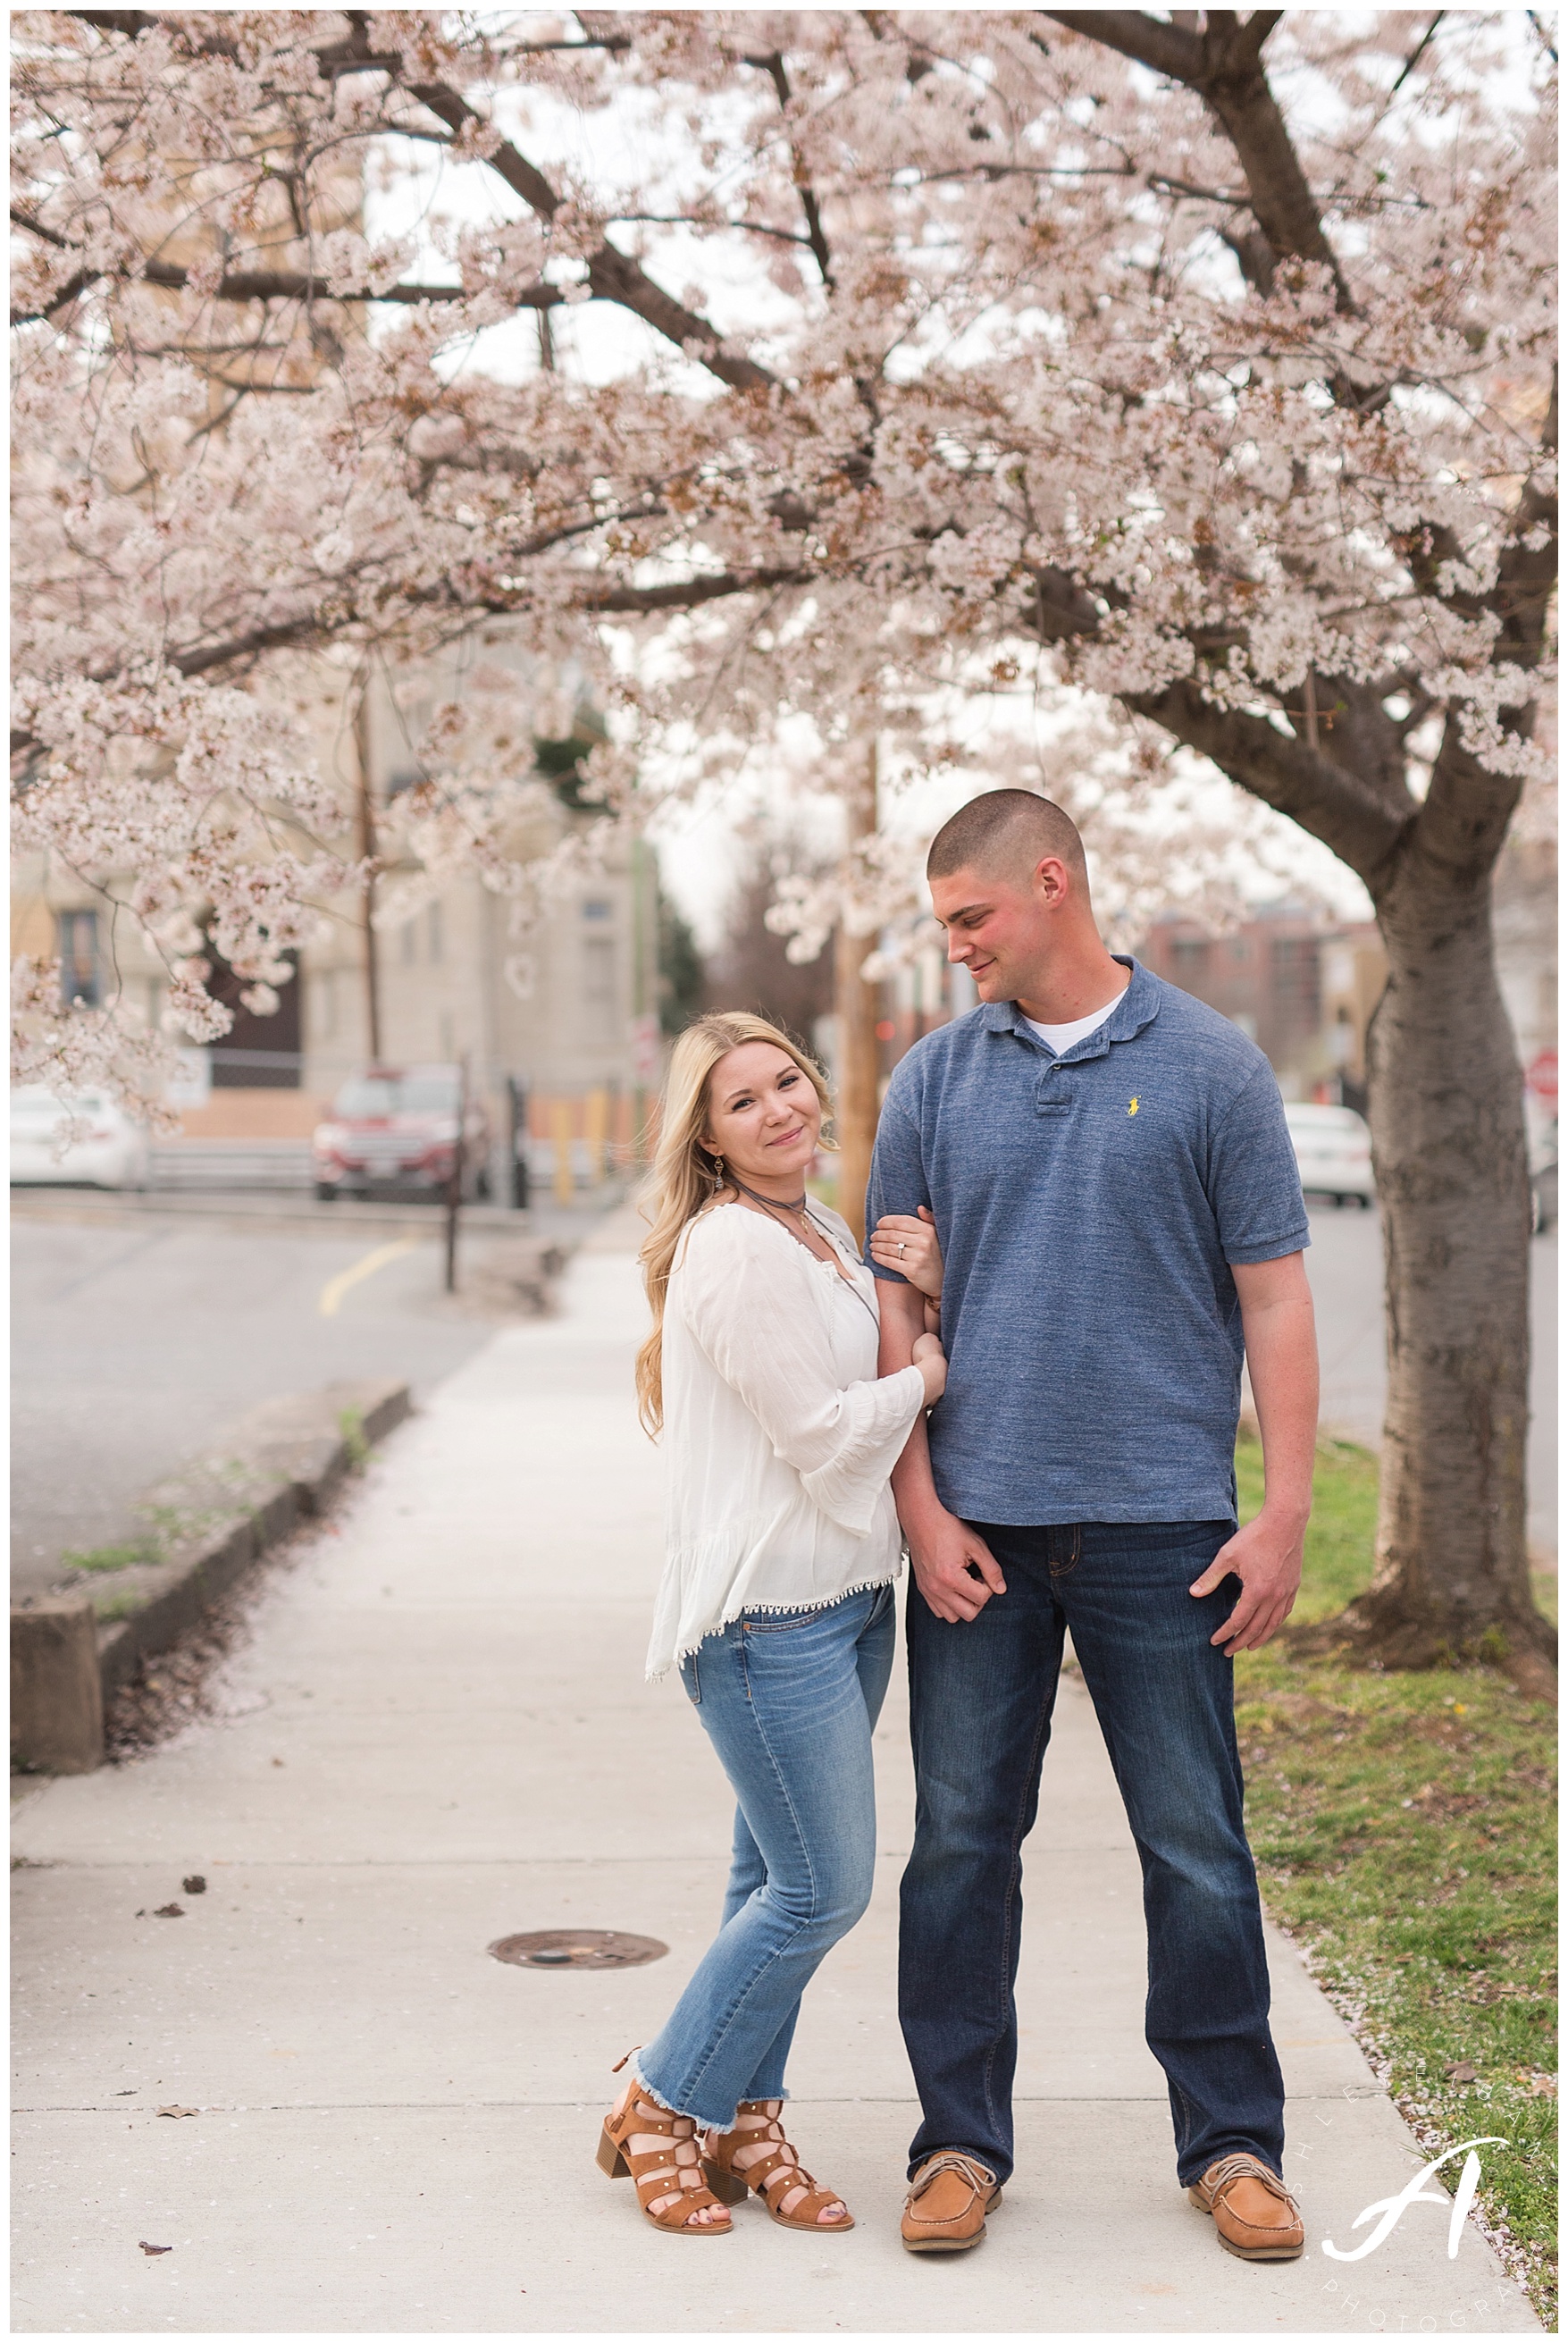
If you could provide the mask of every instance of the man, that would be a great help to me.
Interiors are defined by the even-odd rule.
[[[931,1212],[946,1260],[940,1316],[950,1363],[945,1399],[912,1435],[892,1479],[913,1567],[907,1617],[918,1819],[901,1896],[900,2016],[925,2117],[911,2147],[903,2240],[914,2251],[971,2247],[1011,2168],[1021,1842],[1032,1825],[1066,1630],[1092,1697],[1142,1862],[1150,1960],[1146,2036],[1168,2079],[1180,2179],[1229,2250],[1250,2259],[1297,2258],[1302,2220],[1282,2182],[1282,2083],[1268,2025],[1269,1983],[1232,1715],[1231,1654],[1266,1644],[1293,1605],[1310,1506],[1317,1401],[1316,1341],[1302,1256],[1309,1228],[1277,1083],[1262,1053],[1227,1019],[1104,947],[1093,919],[1081,840],[1062,810],[1028,792],[1005,789],[970,802],[936,837],[927,871],[950,960],[970,969],[982,1005],[920,1041],[894,1071],[879,1129],[867,1212],[914,1222],[877,1231],[870,1252],[883,1292],[881,1373],[907,1365],[923,1324],[923,1297],[897,1275],[898,1245]],[[1263,1445],[1267,1497],[1259,1518],[1237,1533],[1233,1455],[1244,1344]]]

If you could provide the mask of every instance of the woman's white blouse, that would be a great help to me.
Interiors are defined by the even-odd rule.
[[[668,1548],[647,1665],[655,1678],[742,1611],[809,1608],[898,1577],[901,1542],[889,1478],[925,1399],[918,1366],[879,1380],[875,1280],[859,1261],[848,1225],[814,1204],[812,1212],[852,1271],[854,1290],[830,1262],[819,1261],[779,1223],[736,1204],[711,1208],[689,1226],[668,1280],[662,1353]]]

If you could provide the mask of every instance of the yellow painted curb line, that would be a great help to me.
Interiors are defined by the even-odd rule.
[[[377,1249],[330,1280],[323,1288],[317,1304],[318,1315],[328,1317],[337,1314],[342,1301],[351,1288],[396,1259],[414,1249],[422,1240],[405,1237]]]

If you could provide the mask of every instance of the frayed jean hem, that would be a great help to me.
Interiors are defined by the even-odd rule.
[[[700,2130],[728,2133],[736,2129],[739,2107],[732,2107],[727,2116],[706,2114],[694,2107],[674,2104],[672,2096],[662,2091],[650,2081],[635,2056],[628,2061],[628,2070],[638,2086],[666,2112],[689,2117]],[[788,2099],[788,2091],[781,2091],[769,2096]]]

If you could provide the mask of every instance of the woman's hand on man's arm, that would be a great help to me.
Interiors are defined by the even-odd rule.
[[[915,1216],[898,1214],[883,1215],[871,1233],[869,1249],[875,1265],[896,1273],[932,1301],[940,1303],[943,1274],[943,1260],[930,1208],[921,1206]]]

